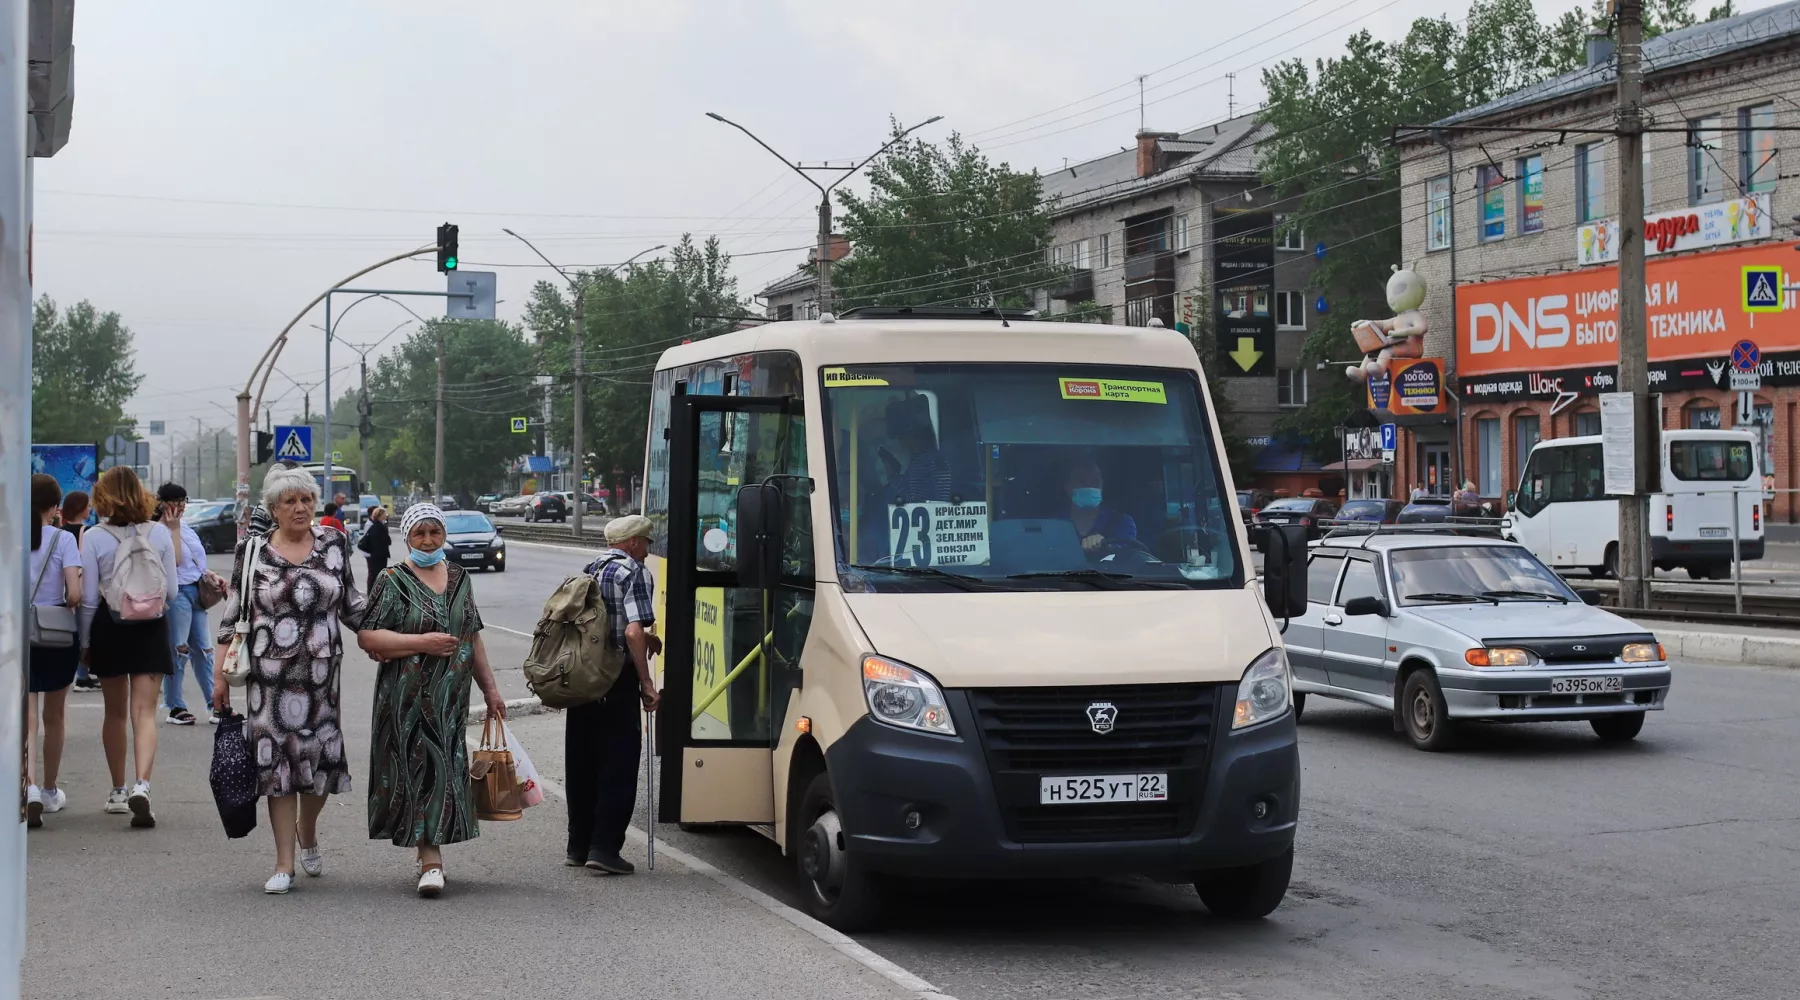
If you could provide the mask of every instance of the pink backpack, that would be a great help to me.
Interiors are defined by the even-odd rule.
[[[152,524],[145,523],[118,529],[111,525],[101,526],[120,543],[114,554],[111,575],[104,581],[103,594],[115,621],[148,621],[163,617],[166,607],[168,581],[161,556],[149,541]]]

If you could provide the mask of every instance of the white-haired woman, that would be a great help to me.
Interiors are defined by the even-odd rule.
[[[261,500],[275,523],[258,548],[248,592],[240,592],[249,540],[238,544],[232,579],[234,594],[219,622],[219,643],[233,642],[240,601],[249,601],[249,629],[241,655],[248,658],[245,737],[258,771],[258,794],[266,797],[276,852],[275,872],[263,888],[270,893],[285,893],[292,887],[297,844],[300,868],[313,877],[323,873],[316,823],[328,795],[351,792],[351,778],[340,721],[341,624],[357,629],[364,614],[364,596],[354,588],[346,535],[334,528],[312,524],[319,493],[317,482],[305,471],[276,467],[266,477]],[[229,712],[230,696],[221,669],[215,677],[215,705]]]

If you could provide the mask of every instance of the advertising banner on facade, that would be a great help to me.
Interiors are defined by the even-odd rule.
[[[1645,215],[1646,256],[1696,250],[1770,238],[1773,234],[1769,194],[1763,193],[1743,198]],[[1576,234],[1578,262],[1584,266],[1617,261],[1619,252],[1619,222],[1616,218],[1596,221],[1579,226]]]
[[[1615,391],[1618,352],[1618,275],[1615,267],[1597,267],[1577,271],[1459,286],[1458,291],[1458,374],[1463,397],[1502,399]],[[1783,286],[1800,280],[1800,260],[1794,243],[1785,242],[1652,260],[1646,264],[1647,336],[1651,391],[1722,386],[1731,349],[1742,340],[1759,344],[1765,377],[1771,384],[1800,384],[1800,293],[1780,291],[1778,311],[1750,294],[1760,287],[1745,277],[1781,273]]]
[[[1216,335],[1217,355],[1213,361],[1224,376],[1273,376],[1275,365],[1274,266],[1274,217],[1270,211],[1215,211],[1213,226],[1213,282],[1216,299]]]

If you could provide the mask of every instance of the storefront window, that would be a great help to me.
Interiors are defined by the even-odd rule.
[[[1502,453],[1500,420],[1494,417],[1476,419],[1479,490],[1483,497],[1499,497],[1502,492],[1502,480],[1501,457]]]
[[[1477,185],[1480,192],[1481,216],[1482,221],[1481,240],[1486,241],[1501,239],[1505,234],[1505,182],[1499,168],[1484,165],[1477,168]]]
[[[1692,429],[1718,429],[1722,426],[1720,409],[1716,406],[1707,404],[1689,406],[1684,413],[1685,427]]]
[[[1574,415],[1574,435],[1579,436],[1594,436],[1602,433],[1601,417],[1597,411],[1580,411]]]
[[[1522,414],[1514,417],[1513,429],[1515,452],[1515,468],[1524,469],[1532,449],[1540,439],[1539,417],[1535,414]]]

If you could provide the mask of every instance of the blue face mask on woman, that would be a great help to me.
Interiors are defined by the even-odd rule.
[[[409,550],[408,557],[412,564],[421,568],[428,568],[436,565],[445,558],[446,553],[443,547],[429,552],[413,549]]]
[[[1072,490],[1071,495],[1072,502],[1077,508],[1090,509],[1098,508],[1102,501],[1102,489],[1095,487],[1080,487]]]

